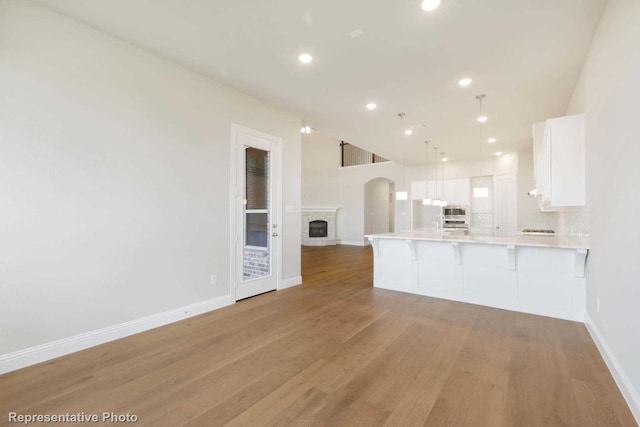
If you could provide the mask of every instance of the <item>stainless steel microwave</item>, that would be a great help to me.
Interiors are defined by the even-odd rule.
[[[467,215],[467,207],[463,205],[451,205],[453,206],[449,206],[443,207],[443,215],[444,215],[446,219],[447,217],[454,218],[459,218],[466,217]]]

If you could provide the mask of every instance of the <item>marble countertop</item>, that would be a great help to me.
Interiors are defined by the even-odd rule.
[[[431,232],[399,232],[397,233],[385,233],[366,235],[365,237],[372,239],[386,239],[415,240],[449,242],[474,243],[479,244],[505,245],[543,247],[563,248],[572,249],[589,249],[588,240],[583,237],[561,236],[535,236],[514,234],[510,235],[492,236],[482,235],[446,234]]]

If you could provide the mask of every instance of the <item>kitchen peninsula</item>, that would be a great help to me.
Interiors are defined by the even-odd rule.
[[[586,239],[550,236],[483,236],[429,233],[421,232],[404,232],[366,235],[372,245],[374,257],[374,287],[382,288],[440,298],[577,321],[584,322],[586,293],[586,261],[588,246]]]

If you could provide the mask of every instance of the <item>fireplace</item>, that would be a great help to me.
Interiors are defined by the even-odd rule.
[[[309,238],[323,238],[327,237],[327,230],[328,222],[323,220],[315,220],[309,222]]]
[[[336,234],[337,216],[338,207],[302,207],[302,238],[301,244],[307,246],[318,246],[335,245],[337,242]]]

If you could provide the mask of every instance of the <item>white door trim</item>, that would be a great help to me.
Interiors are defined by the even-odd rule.
[[[238,149],[238,133],[242,133],[270,141],[275,145],[271,155],[276,156],[276,167],[274,171],[274,176],[277,193],[275,201],[276,207],[276,215],[275,222],[278,226],[277,231],[279,235],[275,253],[276,261],[273,266],[276,280],[276,289],[282,289],[282,249],[283,243],[282,212],[282,138],[270,135],[232,122],[231,126],[230,167],[230,190],[229,194],[230,200],[230,269],[229,273],[230,281],[230,295],[232,300],[236,302],[236,289],[242,278],[241,252],[243,241],[242,221],[239,220],[243,207],[243,192],[237,187],[242,180],[243,170],[239,170],[237,157]]]

